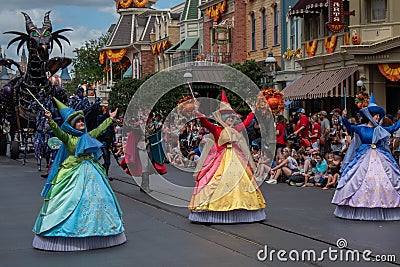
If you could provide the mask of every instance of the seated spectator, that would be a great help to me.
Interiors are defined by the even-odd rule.
[[[298,184],[298,186],[306,187],[310,187],[314,186],[315,181],[314,179],[317,172],[316,164],[317,164],[316,160],[315,159],[311,159],[310,162],[310,166],[309,170],[305,173],[304,174],[304,183],[302,184]]]
[[[326,190],[330,188],[330,187],[334,187],[337,185],[337,181],[340,175],[339,171],[340,169],[340,165],[341,161],[337,158],[335,160],[334,154],[330,153],[329,153],[327,157],[328,157],[328,167],[326,176],[327,180],[327,184],[321,189]]]
[[[283,155],[284,159],[276,166],[274,167],[270,170],[271,178],[267,181],[266,182],[270,184],[277,184],[277,179],[282,175],[285,180],[289,178],[292,174],[293,172],[297,172],[299,171],[297,162],[291,155],[291,150],[288,148],[284,148],[283,151]]]
[[[326,183],[325,176],[327,171],[328,165],[326,161],[322,156],[321,154],[317,154],[315,158],[317,163],[316,165],[317,173],[316,173],[314,178],[315,184],[315,186],[320,186]]]
[[[265,179],[269,172],[270,168],[269,164],[270,162],[270,161],[267,156],[267,152],[265,151],[263,152],[262,152],[258,162],[257,165],[256,171],[254,175],[256,180],[261,181],[259,180]]]

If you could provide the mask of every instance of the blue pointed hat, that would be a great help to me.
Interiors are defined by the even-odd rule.
[[[376,104],[376,101],[374,97],[373,93],[371,93],[369,102],[368,106],[360,110],[360,115],[364,117],[366,117],[364,112],[367,108],[370,114],[374,113],[378,113],[379,114],[381,119],[385,116],[386,113],[384,109]]]
[[[67,106],[56,98],[54,96],[53,99],[59,111],[64,122],[69,122],[76,116],[80,114],[80,115],[84,116],[84,114],[82,110],[75,111],[75,110]]]

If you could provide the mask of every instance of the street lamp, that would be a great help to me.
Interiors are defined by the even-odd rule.
[[[362,92],[366,90],[364,86],[364,84],[362,80],[360,79],[359,79],[356,84],[358,85],[356,86],[360,88],[360,92]]]
[[[276,72],[277,60],[273,57],[273,53],[270,51],[267,58],[265,60],[265,70],[263,80],[263,85],[264,89],[266,87],[268,88],[273,87],[273,81],[276,77]]]
[[[192,73],[188,72],[187,72],[185,73],[184,74],[184,78],[187,84],[188,84],[192,83],[193,77]]]

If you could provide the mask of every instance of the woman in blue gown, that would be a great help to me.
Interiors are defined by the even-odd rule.
[[[334,214],[338,217],[346,219],[365,220],[400,220],[400,169],[392,155],[388,146],[390,135],[400,128],[400,119],[395,125],[388,127],[381,127],[382,120],[385,115],[385,110],[376,104],[373,94],[371,94],[370,101],[368,107],[361,109],[360,113],[364,118],[368,120],[368,124],[356,125],[350,124],[348,120],[344,118],[343,122],[347,130],[354,133],[354,136],[342,164],[341,175],[332,203],[337,205]]]

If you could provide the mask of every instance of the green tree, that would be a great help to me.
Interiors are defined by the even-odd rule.
[[[144,82],[146,81],[147,77],[146,78],[140,79],[126,79],[118,80],[110,92],[108,101],[110,105],[113,105],[117,107],[121,113],[125,113],[126,110],[132,98],[135,93]]]
[[[259,89],[263,85],[261,84],[261,80],[263,77],[263,68],[262,64],[258,63],[253,58],[252,60],[248,60],[242,63],[236,63],[229,65],[232,67],[238,70],[244,74],[251,79],[254,83],[258,85]]]
[[[74,93],[76,88],[81,84],[92,84],[103,80],[103,72],[104,66],[100,64],[99,59],[100,52],[100,48],[104,47],[108,39],[108,34],[104,34],[97,40],[93,40],[85,41],[84,46],[77,48],[72,52],[76,53],[76,57],[72,59],[73,68],[71,71],[74,77],[71,82],[66,87],[67,92],[71,94]]]

